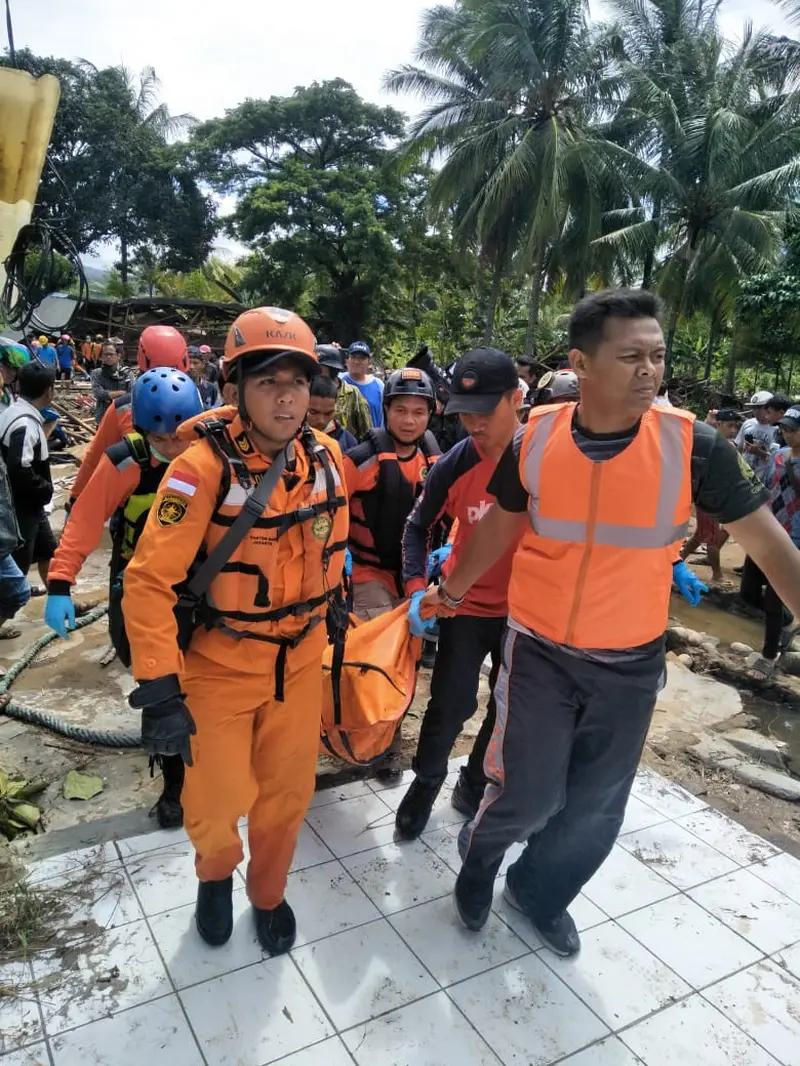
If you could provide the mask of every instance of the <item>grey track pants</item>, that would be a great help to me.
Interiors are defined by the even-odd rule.
[[[663,645],[643,659],[606,664],[580,658],[510,629],[503,648],[503,662],[495,690],[497,721],[483,767],[489,782],[478,816],[462,829],[458,842],[464,864],[458,881],[463,890],[490,899],[493,881],[507,848],[515,842],[528,841],[521,858],[508,870],[508,879],[519,902],[530,915],[545,920],[565,909],[608,857],[618,834],[664,672]]]

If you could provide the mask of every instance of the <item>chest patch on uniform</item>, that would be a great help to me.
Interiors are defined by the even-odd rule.
[[[332,526],[332,519],[327,515],[321,515],[314,519],[311,525],[311,531],[313,536],[319,540],[324,540],[329,536]]]
[[[172,526],[178,524],[185,518],[188,508],[188,501],[184,498],[172,493],[166,493],[159,502],[156,517],[159,525],[163,527]]]

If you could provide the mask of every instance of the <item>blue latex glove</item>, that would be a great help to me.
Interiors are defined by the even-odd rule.
[[[428,557],[427,566],[429,579],[433,579],[440,576],[442,569],[452,550],[452,544],[447,544],[430,553]]]
[[[344,572],[345,576],[350,577],[352,576],[353,568],[353,561],[351,552],[349,548],[346,548],[344,566]]]
[[[418,637],[430,637],[435,630],[437,623],[436,615],[424,620],[420,617],[419,609],[420,602],[426,592],[422,591],[418,591],[411,594],[408,615],[409,628],[413,636]]]
[[[673,566],[673,584],[688,603],[693,606],[697,606],[701,599],[701,594],[709,592],[708,588],[683,561],[677,561]]]
[[[75,629],[75,611],[70,595],[49,595],[46,602],[44,617],[46,624],[62,638],[68,639],[68,629]]]

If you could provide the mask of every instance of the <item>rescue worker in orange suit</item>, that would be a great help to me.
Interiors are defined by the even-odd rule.
[[[348,532],[348,517],[340,450],[334,441],[304,425],[311,378],[319,372],[312,331],[296,314],[276,308],[257,308],[240,314],[228,332],[224,356],[227,378],[239,386],[239,410],[233,418],[196,424],[202,438],[169,467],[126,575],[123,609],[137,687],[129,702],[141,711],[144,749],[159,754],[183,754],[187,767],[183,799],[186,829],[195,848],[198,885],[196,924],[202,939],[215,946],[226,942],[232,931],[232,877],[243,856],[237,821],[247,814],[250,854],[246,884],[260,944],[272,955],[290,950],[296,935],[295,915],[283,895],[297,837],[314,790],[322,695],[322,654],[327,638],[325,621],[331,600],[339,596]],[[185,582],[196,561],[211,556],[244,509],[254,513],[253,492],[277,461],[278,479],[266,509],[221,564],[194,616],[201,623],[179,647],[175,586]]]
[[[75,611],[70,592],[87,558],[99,545],[105,523],[111,518],[113,546],[110,570],[109,627],[115,648],[124,665],[131,666],[121,615],[121,582],[168,464],[188,447],[191,439],[180,440],[175,432],[180,424],[203,413],[202,401],[192,381],[180,371],[168,369],[146,371],[136,382],[132,391],[131,419],[135,429],[105,451],[65,526],[48,573],[48,597],[45,610],[45,622],[64,639],[75,624]],[[181,793],[184,779],[184,765],[179,755],[161,757],[164,787],[154,809],[161,828],[173,828],[182,825]]]
[[[458,415],[469,436],[455,445],[436,462],[407,521],[403,541],[403,570],[405,586],[410,595],[409,622],[414,636],[424,636],[429,623],[420,619],[417,608],[432,575],[450,573],[487,509],[496,501],[487,487],[499,460],[519,426],[517,411],[522,399],[516,366],[510,356],[500,350],[483,348],[468,353],[454,366],[446,415]],[[396,824],[400,836],[411,840],[423,832],[448,771],[449,754],[465,722],[475,713],[481,665],[491,655],[490,690],[494,687],[500,666],[508,605],[507,594],[514,548],[509,548],[501,559],[473,587],[454,618],[441,618],[437,652],[430,684],[430,697],[423,720],[413,766],[415,777],[397,809]],[[482,765],[495,722],[494,696],[490,695],[486,712],[467,764],[463,766],[451,797],[452,807],[472,818],[476,814],[487,783]],[[431,539],[445,515],[454,523],[454,542],[432,551]]]
[[[576,305],[569,326],[570,363],[580,379],[580,402],[535,408],[501,459],[488,488],[497,498],[441,586],[426,593],[419,611],[455,612],[471,586],[513,545],[517,544],[509,590],[509,628],[495,694],[498,718],[484,765],[489,782],[477,817],[461,831],[459,843],[463,864],[455,886],[455,905],[466,928],[480,930],[489,915],[495,876],[508,846],[527,841],[521,857],[507,870],[506,899],[530,921],[547,947],[564,956],[576,954],[581,940],[567,908],[606,859],[618,834],[665,669],[665,634],[672,583],[690,593],[678,554],[694,502],[722,523],[763,570],[793,613],[800,609],[800,554],[764,503],[765,492],[753,473],[743,469],[728,442],[688,412],[652,404],[664,374],[665,347],[658,298],[648,291],[611,290],[586,297]]]
[[[85,454],[75,480],[66,508],[68,515],[76,501],[88,484],[95,470],[109,447],[122,441],[133,429],[131,418],[131,393],[126,393],[113,401],[101,420]],[[157,367],[172,368],[188,374],[189,370],[189,359],[185,340],[174,327],[163,325],[153,325],[145,328],[140,335],[137,352],[137,363],[140,374]]]
[[[435,404],[434,390],[429,377],[417,367],[392,372],[386,382],[383,395],[384,428],[370,430],[365,440],[345,456],[344,465],[350,508],[349,550],[352,561],[353,612],[364,621],[373,618],[395,607],[405,596],[402,568],[402,541],[404,525],[435,461],[441,453],[438,444],[427,429]],[[391,782],[399,780],[402,774],[400,763],[402,736],[399,727],[393,744],[374,772],[377,778]]]

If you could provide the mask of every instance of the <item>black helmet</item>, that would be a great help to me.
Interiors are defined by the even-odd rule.
[[[418,396],[426,399],[432,412],[435,408],[435,397],[433,385],[428,375],[418,367],[407,367],[390,374],[385,383],[383,398],[384,408],[388,406],[391,400],[398,396]]]
[[[345,368],[344,359],[344,355],[341,349],[335,345],[331,344],[317,344],[316,349],[318,360],[320,366],[325,366],[339,373],[344,372]]]

